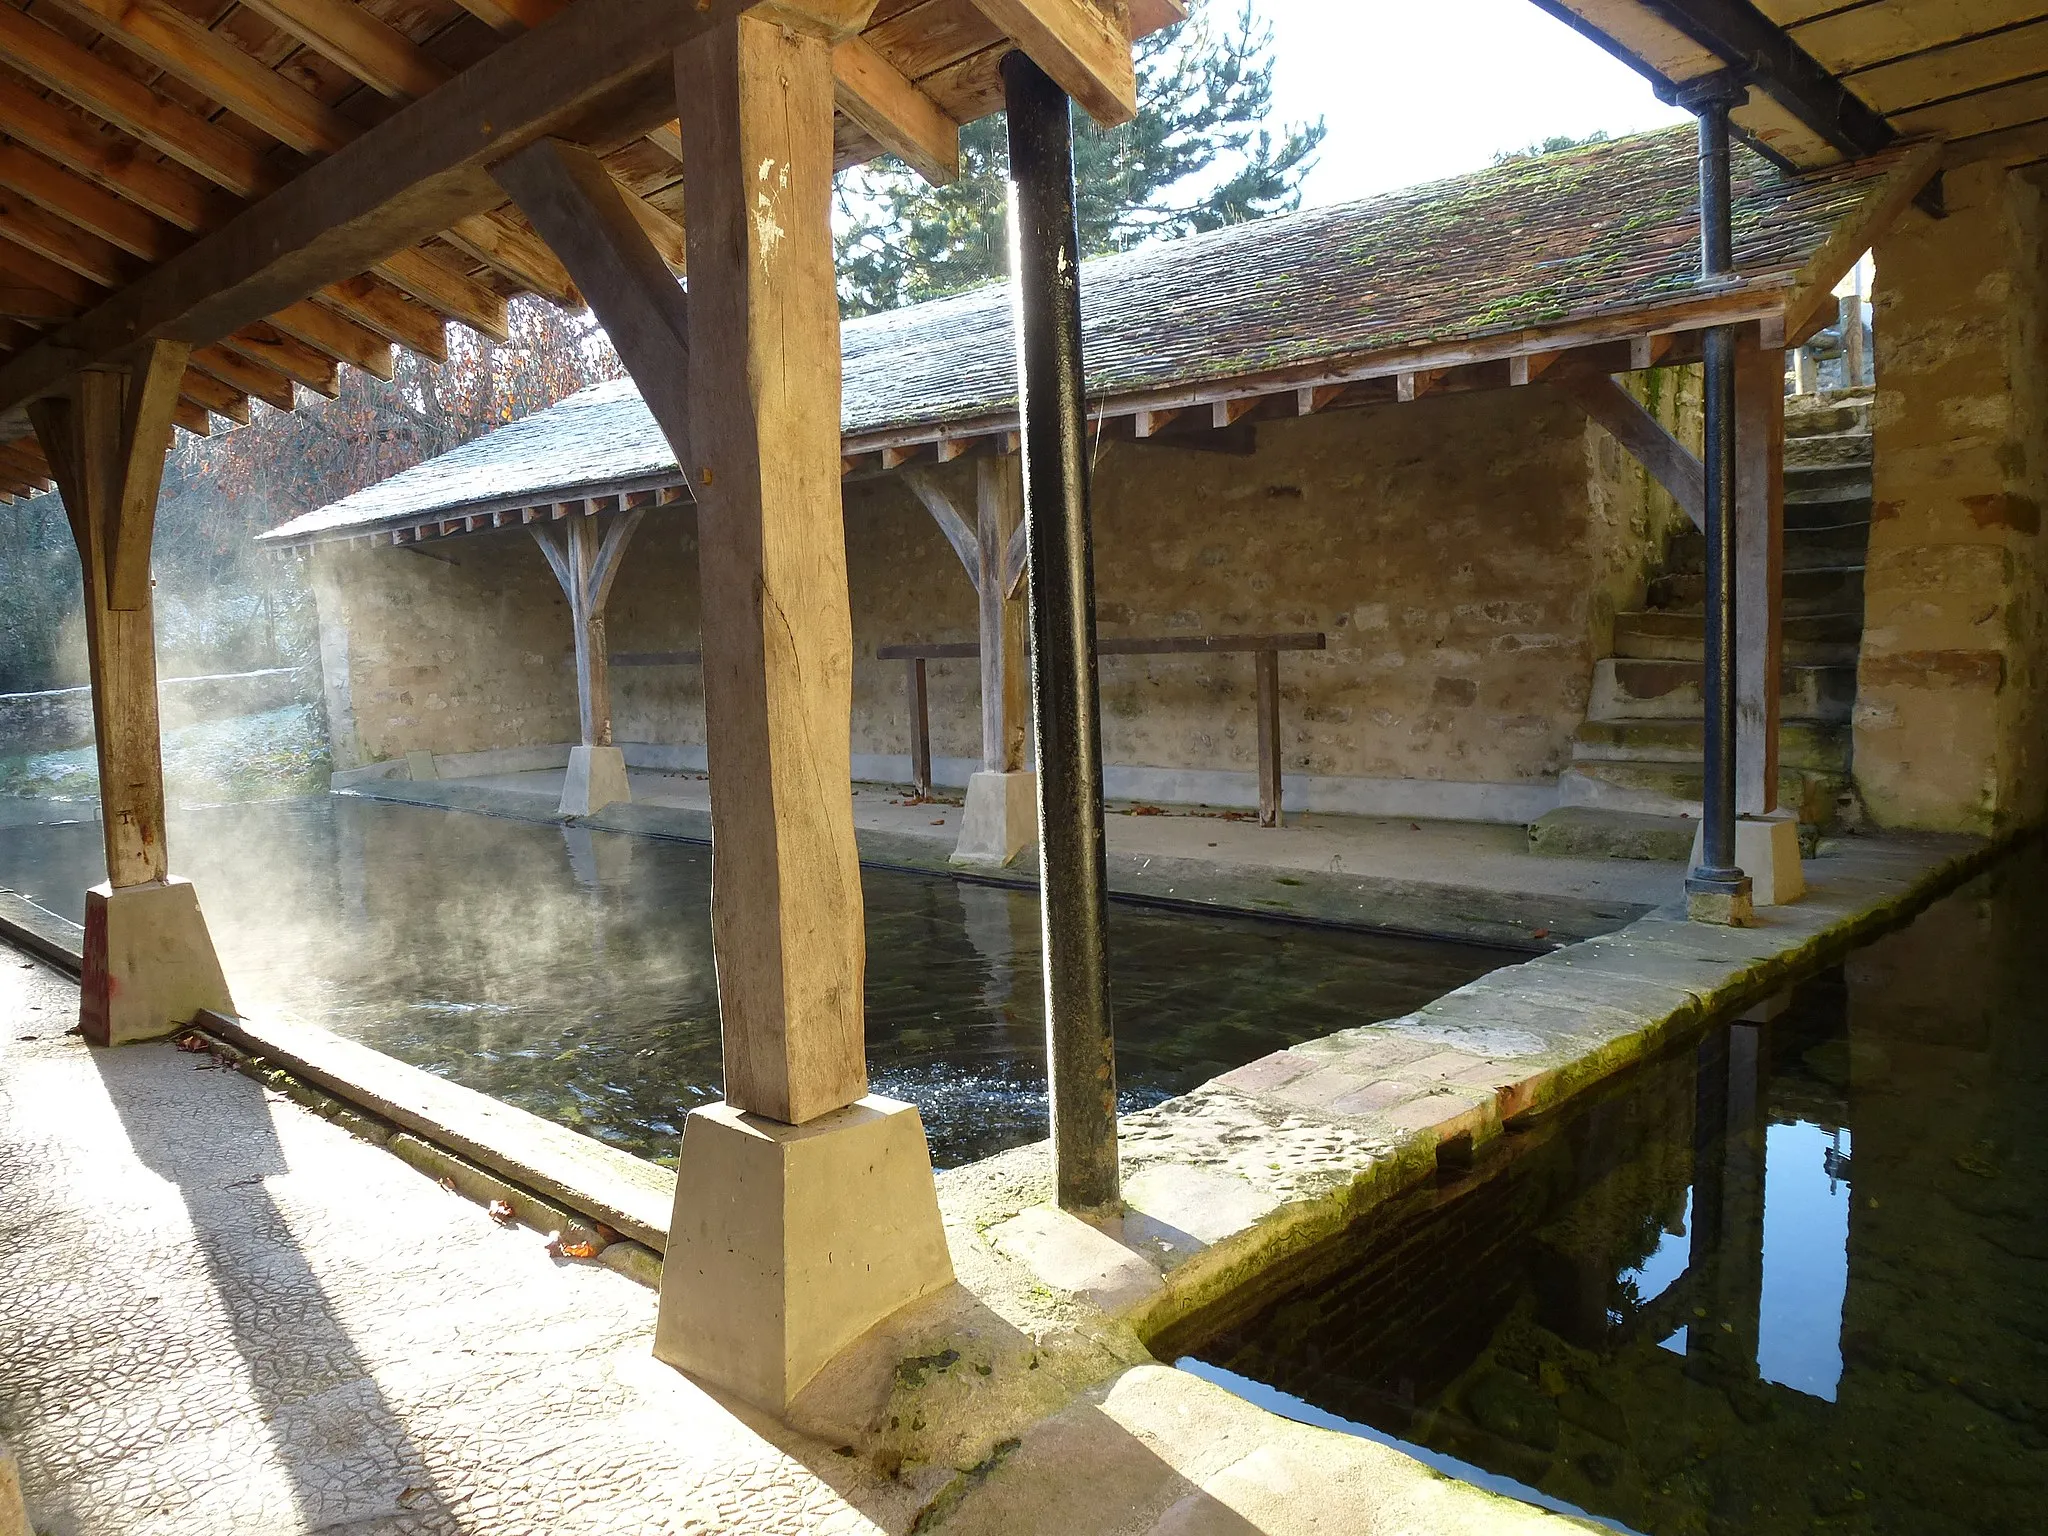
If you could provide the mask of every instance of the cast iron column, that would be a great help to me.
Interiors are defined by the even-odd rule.
[[[1115,1071],[1107,947],[1107,908],[1087,440],[1070,105],[1065,93],[1024,54],[1014,51],[1002,61],[1011,169],[1011,246],[1018,346],[1024,510],[1028,543],[1032,718],[1036,746],[1050,1114],[1059,1205],[1074,1212],[1113,1212],[1119,1208]]]
[[[1703,687],[1704,717],[1704,769],[1701,859],[1685,881],[1689,914],[1700,920],[1738,924],[1750,920],[1751,881],[1738,866],[1736,854],[1737,718],[1736,584],[1735,329],[1724,326],[1710,329],[1705,337],[1704,448],[1706,578]],[[1680,103],[1698,115],[1703,287],[1724,284],[1733,278],[1728,112],[1746,99],[1746,89],[1724,73],[1692,84],[1680,92]]]

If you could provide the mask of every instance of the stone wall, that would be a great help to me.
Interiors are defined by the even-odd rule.
[[[1105,636],[1324,630],[1330,649],[1281,659],[1283,769],[1336,783],[1441,786],[1455,815],[1460,785],[1548,785],[1564,762],[1616,610],[1640,603],[1647,570],[1677,514],[1666,496],[1564,397],[1540,386],[1260,423],[1254,456],[1121,443],[1103,447],[1095,487],[1099,616]],[[338,766],[397,757],[410,750],[454,754],[570,740],[575,720],[566,610],[530,539],[507,531],[410,550],[322,551],[315,565]],[[849,484],[845,500],[855,647],[853,753],[877,772],[909,752],[903,664],[874,659],[880,644],[976,639],[976,600],[956,557],[920,504],[892,477]],[[1109,763],[1253,777],[1256,732],[1249,656],[1107,658],[1102,666],[1105,749]],[[607,626],[614,653],[694,648],[700,629],[693,514],[660,509],[643,522],[613,592]],[[613,667],[614,729],[620,743],[702,744],[702,681],[695,667]],[[965,662],[930,665],[933,755],[961,764],[980,755],[978,670]],[[937,471],[971,508],[971,465]],[[1675,373],[1662,375],[1664,410],[1683,412]]]
[[[307,668],[268,668],[249,672],[160,679],[158,686],[160,727],[167,732],[196,722],[260,713],[309,699],[317,680]],[[94,717],[90,686],[0,695],[0,755],[41,753],[88,745],[94,741]]]
[[[1938,221],[1911,210],[1876,250],[1877,394],[1874,415],[1874,509],[1866,578],[1866,623],[1855,725],[1854,768],[1865,803],[1880,825],[1986,832],[2041,820],[2048,797],[2048,738],[2042,694],[2048,675],[2048,618],[2040,544],[2042,509],[2048,502],[2048,247],[2044,247],[2043,178],[1980,165],[1951,170],[1944,180],[1948,216]]]

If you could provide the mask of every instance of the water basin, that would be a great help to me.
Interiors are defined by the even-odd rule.
[[[683,1114],[720,1094],[718,1015],[708,916],[710,853],[699,845],[338,796],[173,811],[169,834],[176,870],[195,879],[239,1008],[250,1016],[310,1021],[647,1157],[672,1158]],[[1120,1098],[1126,1110],[1153,1104],[1267,1052],[1341,1028],[1399,1015],[1517,956],[1491,948],[1117,905],[1111,916]],[[1046,1136],[1039,920],[1035,892],[866,869],[868,1046],[875,1089],[919,1104],[940,1166],[955,1165]],[[101,834],[93,808],[18,801],[0,807],[0,884],[79,922],[85,886],[104,875]]]
[[[1211,1318],[1191,1341],[1161,1341],[1187,1368],[1288,1416],[1391,1442],[1463,1478],[1645,1536],[1839,1532],[2003,1536],[2048,1530],[2048,979],[2039,935],[2048,924],[2048,857],[2037,844],[1789,996],[1623,1078],[1562,1122],[1511,1135],[1469,1177],[1416,1191],[1298,1264],[1278,1295],[1245,1315]]]

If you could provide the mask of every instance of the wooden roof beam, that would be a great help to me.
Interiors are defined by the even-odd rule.
[[[392,344],[379,334],[336,309],[308,300],[289,305],[268,317],[268,322],[288,337],[333,356],[388,382],[395,377],[395,356]]]
[[[287,334],[268,322],[259,322],[227,336],[221,345],[255,362],[264,364],[325,398],[336,398],[339,392],[338,360],[327,351],[307,344]]]
[[[838,110],[933,185],[950,184],[959,176],[959,124],[862,37],[851,37],[837,44],[833,53],[836,104]]]
[[[372,270],[433,310],[450,317],[502,344],[510,338],[506,297],[477,282],[428,251],[412,248],[397,252]]]
[[[488,174],[492,165],[534,139],[556,131],[638,136],[670,119],[673,88],[669,60],[676,46],[744,12],[749,0],[703,0],[684,8],[668,0],[578,0],[574,12],[520,36],[308,169],[213,233],[154,269],[51,338],[0,365],[0,412],[45,393],[83,365],[119,356],[145,336],[174,334],[195,341],[212,341],[438,233],[456,220],[503,205],[503,194]]]
[[[1131,28],[1127,0],[972,0],[977,9],[1009,37],[1102,127],[1131,121],[1136,116],[1136,89],[1130,42]]]
[[[296,402],[292,380],[282,373],[264,364],[254,361],[223,345],[217,344],[194,349],[190,356],[192,366],[236,390],[259,399],[281,411],[291,412]]]

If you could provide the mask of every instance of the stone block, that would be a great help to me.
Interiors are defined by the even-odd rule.
[[[191,881],[175,876],[163,882],[118,888],[103,883],[88,890],[80,991],[82,1032],[90,1042],[104,1046],[160,1038],[190,1023],[202,1009],[231,1014],[235,1008]]]
[[[424,751],[408,751],[404,758],[409,778],[414,781],[431,781],[438,780],[439,776],[433,753]]]
[[[872,1095],[799,1126],[784,1125],[718,1103],[693,1111],[686,1121],[662,1282],[654,1351],[657,1358],[779,1416],[824,1364],[900,1307],[953,1283],[953,1274],[921,1120],[914,1106]]]
[[[1025,1267],[1048,1288],[1082,1299],[1112,1315],[1125,1315],[1162,1289],[1164,1282],[1150,1261],[1110,1235],[1076,1216],[1051,1206],[1038,1206],[1025,1211],[990,1230],[989,1237],[998,1249]]]
[[[593,815],[612,804],[630,803],[631,797],[622,750],[615,746],[579,746],[571,750],[558,812],[562,816],[581,817]]]
[[[1755,908],[1796,903],[1805,893],[1798,820],[1791,813],[1780,811],[1767,816],[1741,816],[1736,822],[1736,863],[1752,880],[1751,902]],[[1698,868],[1703,858],[1703,827],[1693,835],[1689,867]]]
[[[1008,773],[978,772],[970,775],[957,845],[951,861],[961,866],[1004,867],[1037,842],[1036,773],[1021,771]]]
[[[1686,858],[1698,823],[1693,818],[1578,805],[1560,807],[1538,819],[1528,827],[1529,852],[1536,855],[1577,858],[1603,858],[1676,862]]]

